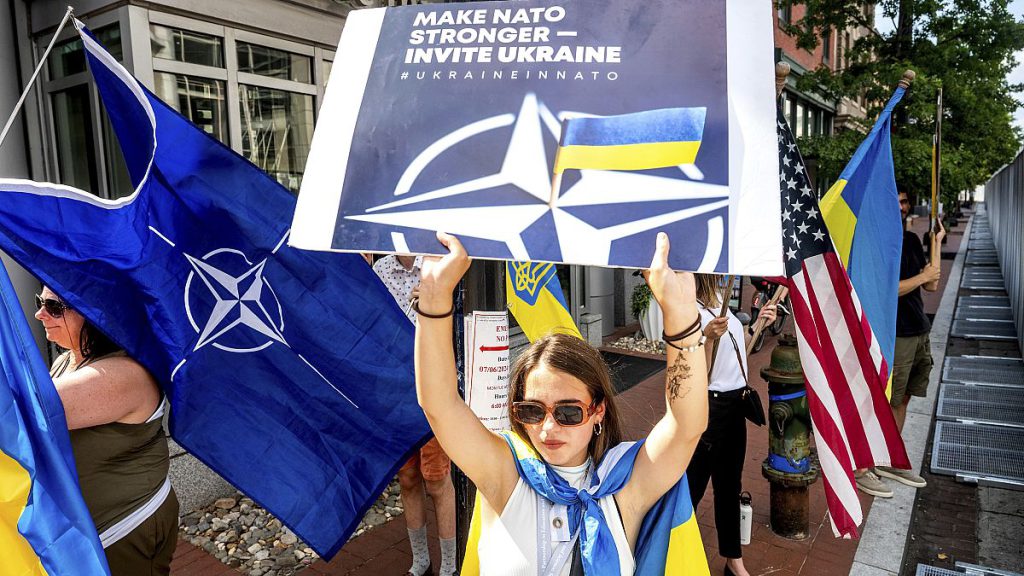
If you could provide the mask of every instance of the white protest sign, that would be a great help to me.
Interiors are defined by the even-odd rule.
[[[508,414],[510,365],[509,358],[508,327],[507,311],[499,312],[476,312],[466,317],[465,376],[466,402],[487,428],[494,432],[511,428]]]

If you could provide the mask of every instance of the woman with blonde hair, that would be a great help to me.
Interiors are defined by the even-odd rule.
[[[510,389],[510,412],[514,433],[500,435],[489,432],[457,394],[452,342],[452,292],[471,263],[457,238],[440,232],[437,237],[451,252],[445,256],[424,259],[417,311],[419,315],[415,343],[416,382],[419,401],[442,447],[475,484],[480,496],[481,533],[478,548],[480,575],[634,574],[636,546],[646,513],[680,480],[707,422],[706,366],[692,274],[673,272],[668,266],[669,240],[659,233],[652,265],[644,274],[663,312],[668,346],[665,392],[666,412],[643,443],[621,443],[621,429],[606,366],[596,350],[572,336],[551,335],[534,342],[513,366]]]

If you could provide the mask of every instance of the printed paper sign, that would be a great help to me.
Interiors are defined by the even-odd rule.
[[[510,429],[510,423],[508,415],[509,375],[510,371],[507,312],[475,312],[465,318],[466,326],[465,340],[466,344],[465,378],[466,402],[487,428],[495,432]]]
[[[703,0],[524,0],[515,2],[436,4],[353,11],[346,22],[306,167],[290,242],[306,249],[409,253],[445,253],[433,234],[439,229],[459,236],[472,257],[626,267],[648,267],[659,230],[672,238],[671,265],[678,269],[765,275],[782,274],[781,221],[775,105],[771,3],[760,0],[707,1]]]

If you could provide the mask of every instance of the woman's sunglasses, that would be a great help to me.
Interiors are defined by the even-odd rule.
[[[518,422],[531,425],[543,423],[547,414],[551,414],[556,423],[565,427],[572,427],[582,425],[595,410],[595,404],[587,405],[582,402],[562,403],[549,407],[542,403],[530,401],[513,402],[511,415]]]
[[[37,310],[45,308],[47,314],[54,318],[61,318],[67,310],[72,309],[66,304],[59,300],[49,298],[45,299],[37,294],[35,298]]]

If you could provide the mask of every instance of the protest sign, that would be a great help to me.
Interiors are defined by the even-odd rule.
[[[289,243],[305,249],[410,253],[444,253],[433,232],[440,229],[459,236],[472,257],[643,268],[651,262],[657,232],[666,231],[674,241],[670,264],[677,269],[769,275],[782,273],[771,4],[759,1],[651,0],[610,0],[597,6],[589,0],[526,0],[425,5],[352,11],[346,23],[313,140]]]
[[[465,317],[466,329],[465,335],[466,381],[465,390],[466,402],[487,428],[494,432],[510,429],[508,410],[509,394],[509,374],[510,370],[508,332],[508,312],[482,312],[478,311]]]

